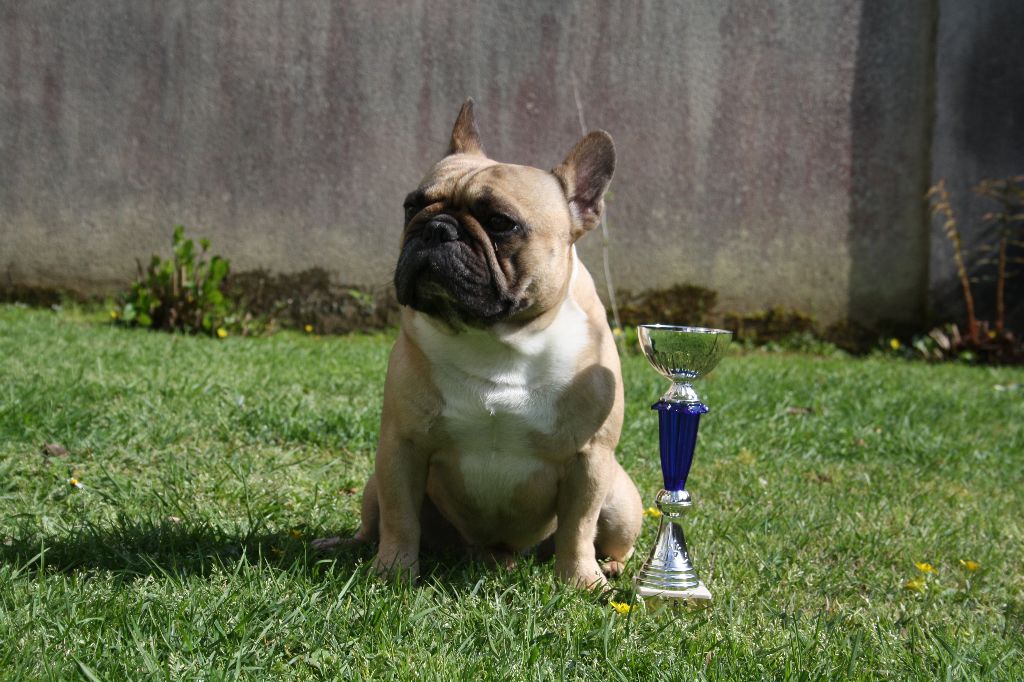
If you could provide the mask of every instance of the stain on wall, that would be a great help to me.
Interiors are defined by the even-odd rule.
[[[852,320],[918,324],[925,320],[928,286],[929,231],[925,195],[928,188],[932,117],[935,14],[932,2],[891,3],[865,2],[858,10],[858,43],[850,102],[850,185],[847,241],[850,267],[847,310]],[[900,37],[879,50],[875,38],[890,32]]]

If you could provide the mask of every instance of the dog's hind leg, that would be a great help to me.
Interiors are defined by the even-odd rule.
[[[602,570],[608,577],[616,577],[622,573],[626,562],[633,555],[635,542],[640,532],[643,518],[642,511],[642,501],[635,485],[620,465],[615,462],[615,477],[606,497],[599,516],[595,541],[596,554],[598,558],[608,558],[607,562],[600,564]]]
[[[371,475],[365,487],[361,503],[361,525],[351,540],[360,543],[373,542],[377,540],[379,536],[380,512],[375,475]]]

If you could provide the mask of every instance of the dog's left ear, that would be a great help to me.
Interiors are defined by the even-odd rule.
[[[453,127],[448,154],[465,154],[485,156],[475,119],[473,98],[469,98],[464,102]]]
[[[604,209],[603,196],[613,176],[615,165],[615,153],[613,140],[606,131],[593,131],[579,141],[563,162],[552,171],[562,184],[574,221],[572,240],[576,240],[586,232],[594,228],[599,222]]]

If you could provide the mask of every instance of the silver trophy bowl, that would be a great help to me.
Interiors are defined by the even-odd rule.
[[[661,398],[669,402],[700,402],[691,384],[715,368],[725,353],[732,337],[732,331],[700,327],[648,324],[638,326],[639,343],[642,351],[649,362],[657,371],[672,382],[671,389]]]
[[[683,489],[693,455],[700,416],[708,411],[692,387],[692,382],[709,373],[721,360],[732,338],[732,331],[695,327],[651,324],[638,326],[639,342],[643,353],[653,367],[672,382],[669,389],[653,408],[658,410],[662,455],[662,467],[666,488],[657,493],[656,504],[662,514],[657,538],[649,556],[634,578],[634,584],[640,596],[670,603],[686,603],[693,606],[705,605],[711,601],[711,593],[700,579],[690,558],[682,526],[682,519],[692,505],[690,493]],[[688,437],[678,438],[681,432],[689,433]]]

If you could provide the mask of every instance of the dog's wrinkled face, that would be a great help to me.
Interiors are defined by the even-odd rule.
[[[436,165],[418,189],[409,194],[405,202],[407,224],[395,280],[400,303],[441,319],[452,325],[485,326],[514,317],[538,314],[555,303],[564,289],[571,266],[570,245],[571,216],[559,182],[553,175],[535,168],[499,164],[478,156],[461,154],[450,156]]]
[[[415,190],[405,200],[405,231],[394,279],[399,303],[440,319],[456,329],[466,326],[483,327],[510,320],[528,320],[550,309],[564,298],[572,268],[571,244],[600,219],[601,199],[614,165],[614,153],[606,134],[593,134],[581,142],[566,161],[552,172],[525,166],[496,163],[483,154],[472,113],[472,103],[466,103],[453,130],[450,154],[435,165]]]

